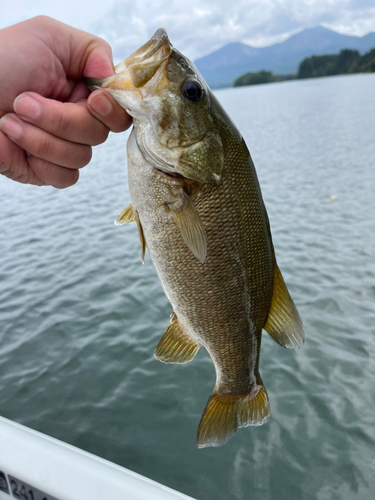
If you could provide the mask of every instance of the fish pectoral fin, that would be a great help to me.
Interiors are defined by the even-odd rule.
[[[119,226],[124,224],[127,223],[132,223],[136,221],[135,212],[134,212],[132,204],[129,204],[117,217],[114,222],[114,224]]]
[[[141,258],[143,264],[144,262],[146,250],[146,243],[145,239],[142,225],[140,221],[138,212],[135,212],[135,218],[137,225],[138,233],[140,242],[141,250]]]
[[[132,204],[129,204],[118,216],[115,220],[114,224],[119,226],[127,223],[131,223],[136,222],[138,231],[141,249],[141,258],[143,264],[144,260],[146,251],[146,244],[143,229],[139,217],[138,212],[134,211]]]
[[[155,358],[165,363],[185,363],[192,360],[199,349],[200,346],[184,333],[178,321],[176,314],[172,313],[170,322],[154,353]]]
[[[248,394],[225,393],[219,394],[214,392],[209,399],[200,422],[197,435],[197,444],[198,448],[217,447],[225,444],[231,437],[236,432],[237,428],[244,427],[251,425],[261,425],[269,420],[270,410],[267,393],[260,379],[255,390]]]
[[[264,328],[271,337],[281,346],[291,349],[299,348],[304,342],[304,334],[302,322],[296,307],[289,293],[281,273],[276,263],[275,264],[274,279],[272,300],[270,310]]]
[[[180,231],[183,240],[194,255],[201,263],[205,262],[207,251],[207,236],[200,217],[192,201],[186,193],[182,190],[181,194],[176,201],[166,204],[170,211]]]

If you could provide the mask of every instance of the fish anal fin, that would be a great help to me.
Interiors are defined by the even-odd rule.
[[[156,359],[165,363],[185,363],[192,360],[199,349],[200,346],[184,333],[178,321],[177,316],[173,313],[171,317],[171,320],[167,328],[154,353]]]
[[[141,251],[141,258],[143,264],[144,262],[146,250],[146,243],[145,239],[142,225],[140,221],[138,212],[135,212],[135,219],[137,223],[137,226],[140,243]]]
[[[197,435],[197,444],[198,448],[213,447],[217,447],[225,444],[232,436],[238,428],[252,425],[256,426],[264,424],[269,418],[270,414],[270,410],[267,393],[263,385],[257,385],[255,389],[248,394],[223,393],[221,394],[216,393],[212,394],[208,401],[200,422]]]
[[[124,224],[127,223],[132,223],[136,221],[135,212],[134,212],[132,204],[130,204],[118,215],[119,216],[115,219],[114,224],[119,226]]]
[[[264,328],[271,337],[281,346],[291,349],[299,348],[304,342],[304,334],[302,322],[296,307],[289,293],[281,273],[276,263],[275,264],[274,279],[272,300],[270,310]]]
[[[166,204],[170,211],[178,227],[183,239],[196,258],[202,263],[205,261],[207,252],[207,240],[206,233],[199,215],[192,201],[186,193],[182,190],[181,194],[176,201]]]

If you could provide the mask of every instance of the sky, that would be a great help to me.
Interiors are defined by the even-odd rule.
[[[362,36],[375,30],[375,0],[202,0],[195,2],[174,0],[0,0],[0,29],[40,14],[48,15],[77,28],[92,32],[107,39],[114,48],[115,55],[121,53],[124,58],[143,43],[160,27],[166,28],[173,44],[192,59],[201,57],[231,42],[242,42],[257,47],[265,46],[284,41],[291,35],[306,28],[321,25],[343,34]]]

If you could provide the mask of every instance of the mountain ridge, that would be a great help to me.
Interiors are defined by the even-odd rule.
[[[194,61],[195,64],[209,85],[214,88],[227,86],[231,86],[235,79],[245,73],[265,70],[280,74],[296,73],[300,62],[305,58],[314,55],[318,55],[338,53],[342,49],[356,49],[362,54],[375,46],[375,32],[370,32],[362,37],[341,34],[322,26],[311,27],[307,28],[289,38],[283,42],[261,48],[257,48],[238,42],[232,42],[209,54]]]

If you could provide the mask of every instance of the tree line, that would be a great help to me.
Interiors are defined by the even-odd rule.
[[[250,72],[241,76],[234,81],[233,87],[251,85],[296,79],[300,79],[311,78],[344,74],[375,72],[375,47],[362,56],[357,50],[345,49],[341,50],[339,54],[335,54],[318,56],[312,56],[304,59],[299,65],[298,73],[294,75],[278,75],[268,71]]]

